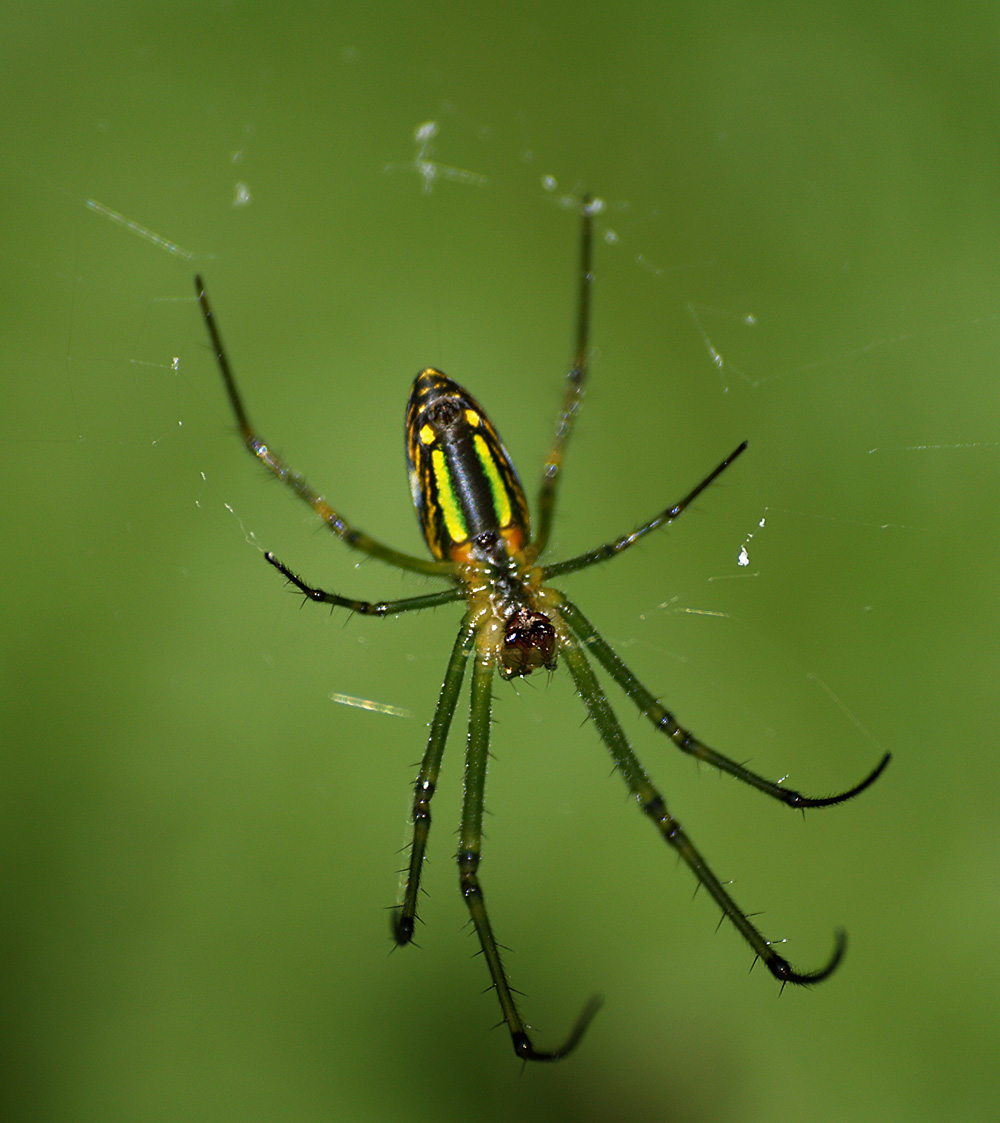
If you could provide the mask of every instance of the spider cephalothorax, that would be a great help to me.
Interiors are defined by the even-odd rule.
[[[505,622],[503,648],[500,657],[502,675],[507,678],[526,675],[542,667],[550,671],[555,670],[556,664],[555,652],[557,636],[551,620],[546,614],[523,606],[512,612]]]
[[[567,667],[592,722],[635,801],[777,980],[804,985],[827,978],[840,963],[846,943],[842,932],[826,965],[812,972],[798,972],[763,936],[709,867],[642,768],[608,702],[587,656],[593,658],[645,717],[680,749],[793,808],[832,806],[854,797],[874,783],[889,761],[888,753],[863,781],[837,795],[813,798],[768,780],[696,739],[638,680],[578,608],[547,581],[610,559],[679,516],[747,447],[742,442],[691,491],[632,532],[562,562],[538,564],[548,543],[565,445],[579,407],[585,382],[590,308],[592,224],[599,202],[583,200],[576,341],[555,437],[543,469],[534,535],[521,482],[492,423],[473,397],[439,370],[425,369],[415,379],[406,412],[406,444],[411,492],[432,560],[396,551],[358,530],[283,462],[252,428],[237,389],[201,279],[195,278],[198,298],[241,437],[252,455],[315,510],[331,531],[351,547],[396,567],[449,581],[446,590],[372,604],[310,586],[268,552],[265,558],[310,600],[380,617],[463,601],[467,609],[452,650],[413,794],[412,839],[403,898],[394,915],[394,936],[399,945],[412,941],[434,794],[442,757],[468,663],[472,664],[470,713],[463,803],[457,855],[460,885],[517,1055],[530,1060],[556,1060],[573,1050],[597,1007],[589,1003],[565,1043],[550,1052],[536,1049],[518,1009],[487,913],[479,877],[486,769],[489,752],[493,672],[508,679],[555,667],[558,654]]]

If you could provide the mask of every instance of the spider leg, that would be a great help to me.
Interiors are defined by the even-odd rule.
[[[360,614],[380,617],[442,605],[462,599],[465,594],[463,590],[455,588],[440,591],[435,593],[388,601],[376,602],[358,601],[308,585],[271,553],[267,552],[264,558],[308,599],[314,602],[343,607]]]
[[[475,623],[466,619],[458,633],[448,664],[437,705],[432,719],[428,741],[416,780],[412,810],[413,836],[403,898],[393,915],[393,934],[398,946],[412,941],[415,926],[421,870],[426,851],[431,821],[430,803],[436,787],[440,765],[464,676],[466,664],[476,636]]]
[[[680,750],[729,774],[769,796],[795,808],[811,808],[831,806],[844,802],[861,793],[877,780],[892,757],[887,752],[872,771],[856,785],[843,792],[825,797],[809,797],[763,777],[701,742],[677,722],[674,717],[638,680],[578,608],[563,597],[560,604],[560,613],[581,642],[593,655],[641,712],[658,729],[666,734]]]
[[[542,567],[544,580],[580,570],[618,555],[655,530],[674,521],[724,470],[730,466],[747,447],[745,440],[727,456],[694,488],[684,497],[629,534],[572,558]]]
[[[776,952],[726,890],[676,819],[669,814],[663,797],[651,782],[634,753],[600,686],[583,650],[561,619],[556,625],[562,653],[586,708],[625,782],[643,811],[654,823],[664,839],[677,853],[772,974],[783,983],[806,984],[818,982],[829,976],[841,962],[846,946],[846,935],[841,931],[836,932],[834,953],[822,968],[811,972],[797,972],[788,961]]]
[[[381,543],[348,523],[302,476],[283,461],[269,444],[252,427],[243,404],[200,274],[195,277],[195,288],[212,347],[243,442],[251,454],[318,514],[332,532],[350,547],[403,569],[434,575],[452,575],[456,569],[452,563],[433,561],[403,553]]]
[[[532,560],[540,556],[547,544],[552,526],[558,483],[564,451],[582,400],[586,378],[592,277],[592,218],[594,211],[592,198],[588,195],[583,198],[581,209],[581,239],[578,304],[575,345],[571,364],[567,372],[564,397],[557,419],[555,436],[544,465],[537,506],[537,531],[530,547]]]
[[[588,1003],[566,1041],[556,1050],[549,1052],[536,1049],[531,1040],[527,1026],[518,1012],[488,916],[478,873],[480,863],[485,784],[489,749],[492,683],[494,671],[492,659],[477,652],[474,658],[471,697],[469,734],[465,767],[465,782],[458,854],[460,887],[484,954],[516,1054],[524,1060],[553,1061],[566,1056],[577,1045],[599,1005],[595,999]]]

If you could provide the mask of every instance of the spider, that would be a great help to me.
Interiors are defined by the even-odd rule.
[[[576,1047],[600,1003],[592,998],[562,1045],[549,1051],[537,1048],[519,1011],[486,908],[479,872],[494,673],[508,681],[565,662],[588,714],[634,799],[771,973],[780,983],[811,984],[830,977],[843,958],[847,936],[838,930],[831,958],[817,971],[798,971],[780,955],[739,907],[672,814],[633,751],[587,658],[589,653],[645,717],[681,751],[796,809],[827,807],[853,799],[875,782],[891,759],[888,752],[863,780],[839,794],[815,799],[768,780],[698,740],[637,679],[580,609],[548,582],[613,558],[681,515],[748,447],[744,440],[682,498],[630,533],[561,562],[539,564],[549,540],[565,448],[581,403],[586,376],[591,295],[593,217],[601,203],[587,195],[582,200],[575,344],[553,442],[543,467],[534,535],[520,479],[491,421],[472,395],[437,369],[422,369],[413,384],[406,410],[405,440],[412,497],[432,560],[406,554],[373,539],[351,524],[276,453],[249,422],[201,277],[195,277],[197,297],[240,435],[250,453],[317,513],[331,531],[349,547],[401,569],[449,581],[448,589],[376,603],[351,599],[308,584],[268,551],[264,558],[310,601],[381,617],[464,601],[465,613],[451,653],[416,781],[412,809],[412,841],[403,896],[392,917],[396,945],[410,944],[414,934],[421,873],[430,829],[432,800],[447,739],[470,656],[472,663],[470,713],[457,859],[460,888],[476,932],[516,1055],[525,1060],[554,1062]]]

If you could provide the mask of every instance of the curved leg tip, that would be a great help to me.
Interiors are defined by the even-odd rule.
[[[860,794],[868,788],[881,776],[891,759],[891,753],[887,752],[872,771],[861,781],[853,787],[841,793],[832,796],[820,798],[811,798],[796,792],[789,792],[789,797],[786,801],[790,806],[800,808],[812,808],[832,806],[845,802]]]
[[[594,996],[588,1001],[569,1036],[559,1049],[549,1052],[536,1050],[525,1030],[512,1031],[512,1042],[516,1055],[525,1061],[556,1061],[566,1057],[576,1048],[603,1002],[602,997]]]
[[[838,968],[846,951],[847,939],[845,930],[837,930],[835,934],[835,945],[833,953],[825,966],[813,972],[796,972],[786,958],[776,955],[766,963],[768,968],[774,977],[784,984],[807,985],[823,981]]]

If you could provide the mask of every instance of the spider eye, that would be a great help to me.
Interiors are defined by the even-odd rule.
[[[507,558],[505,541],[497,531],[486,531],[476,536],[474,540],[475,550],[475,556],[479,559],[498,567],[503,567]]]
[[[425,416],[429,424],[438,430],[452,426],[458,419],[462,412],[457,402],[451,398],[441,398],[427,408]]]
[[[553,626],[546,614],[519,607],[506,621],[504,638],[500,654],[500,673],[504,678],[523,677],[543,666],[550,671],[556,668],[555,648],[556,634]]]

